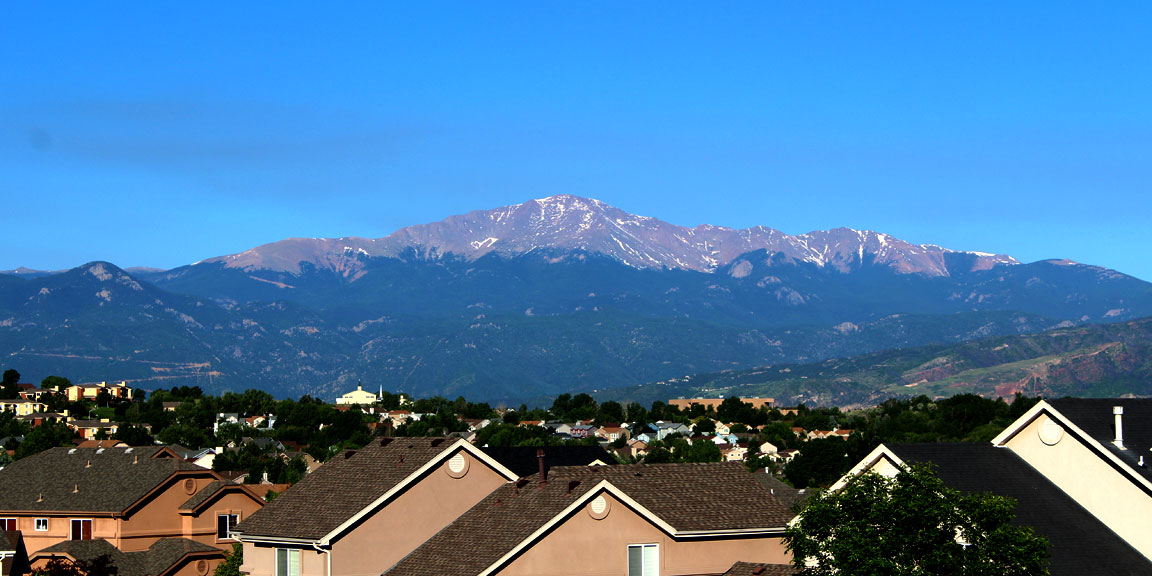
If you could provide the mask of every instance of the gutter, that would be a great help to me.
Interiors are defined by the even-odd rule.
[[[317,552],[325,555],[326,559],[326,567],[325,576],[331,576],[332,572],[331,569],[331,549],[325,550],[321,548],[319,542],[314,542],[313,547]]]

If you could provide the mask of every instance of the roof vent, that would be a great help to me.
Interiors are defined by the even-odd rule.
[[[1122,424],[1123,406],[1113,406],[1115,439],[1112,443],[1122,450],[1126,449],[1123,443],[1123,431]]]
[[[86,461],[85,469],[86,468],[90,468],[91,466],[91,461],[90,459]]]
[[[355,453],[355,451],[353,450],[346,450],[344,454],[344,458],[347,459],[351,458]]]
[[[96,454],[101,454],[103,453],[105,449],[103,448],[99,448],[96,450]]]
[[[431,446],[433,447],[437,447],[444,442],[444,438],[436,438],[431,441]]]
[[[386,446],[392,442],[394,438],[381,438],[378,444],[382,447]]]
[[[568,483],[567,494],[571,494],[573,490],[581,484],[581,481],[577,480],[570,480]]]
[[[125,449],[125,454],[131,453],[133,451],[133,447],[129,447]]]
[[[78,484],[75,484],[74,487],[73,493],[79,493],[79,491]]]
[[[764,566],[757,566],[752,570],[752,574],[755,575],[762,575],[765,569]]]
[[[38,498],[36,500],[37,503],[42,503],[44,500],[42,493],[42,492],[38,494]]]
[[[139,456],[138,455],[134,455],[133,465],[134,464],[138,464],[139,460]]]
[[[75,454],[77,450],[78,449],[73,448],[68,450],[68,454]]]

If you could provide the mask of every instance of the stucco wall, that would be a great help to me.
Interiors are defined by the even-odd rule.
[[[1009,440],[1006,445],[1139,551],[1147,557],[1152,558],[1152,532],[1149,520],[1152,516],[1152,497],[1141,489],[1131,480],[1106,462],[1084,442],[1066,431],[1056,444],[1049,445],[1040,440],[1039,432],[1048,416],[1042,415]]]
[[[179,515],[179,507],[200,490],[217,478],[206,471],[202,473],[178,476],[169,480],[162,487],[160,491],[123,521],[120,527],[120,549],[127,552],[145,550],[158,539],[164,537],[185,537],[183,518]],[[189,478],[195,483],[191,490],[185,489],[185,482]],[[214,541],[204,543],[214,544]]]
[[[115,546],[119,543],[118,534],[118,520],[111,518],[93,518],[89,516],[77,516],[67,517],[40,515],[24,516],[2,515],[6,518],[14,517],[17,521],[17,530],[22,531],[25,547],[30,556],[43,549],[68,540],[70,536],[71,519],[92,519],[92,537],[106,539]],[[36,518],[48,518],[48,530],[39,532],[34,529]]]
[[[633,544],[659,544],[660,575],[724,573],[736,561],[760,562],[786,564],[791,560],[779,537],[762,537],[742,539],[724,539],[704,541],[686,539],[674,540],[658,528],[614,498],[607,496],[610,511],[602,520],[596,520],[584,507],[498,572],[503,576],[528,576],[542,574],[594,576],[605,575],[619,576],[627,573],[627,546]]]
[[[324,555],[311,548],[298,546],[256,545],[246,542],[242,544],[244,549],[244,559],[240,570],[242,574],[248,574],[252,576],[274,576],[276,565],[276,551],[277,547],[299,549],[301,552],[301,576],[326,576],[327,560]]]

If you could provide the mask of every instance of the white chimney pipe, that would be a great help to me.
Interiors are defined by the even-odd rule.
[[[1113,442],[1119,449],[1126,449],[1123,443],[1123,433],[1122,424],[1123,406],[1113,406],[1113,412],[1115,420],[1115,439]]]

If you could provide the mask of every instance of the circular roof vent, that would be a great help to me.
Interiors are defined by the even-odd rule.
[[[1038,424],[1037,432],[1040,439],[1045,445],[1051,446],[1057,444],[1063,437],[1065,431],[1061,425],[1045,414]]]
[[[588,505],[588,512],[591,517],[597,520],[603,520],[609,513],[612,505],[603,493],[591,501]]]
[[[453,478],[461,478],[468,472],[469,462],[462,452],[458,452],[447,461],[446,470],[449,476]]]

